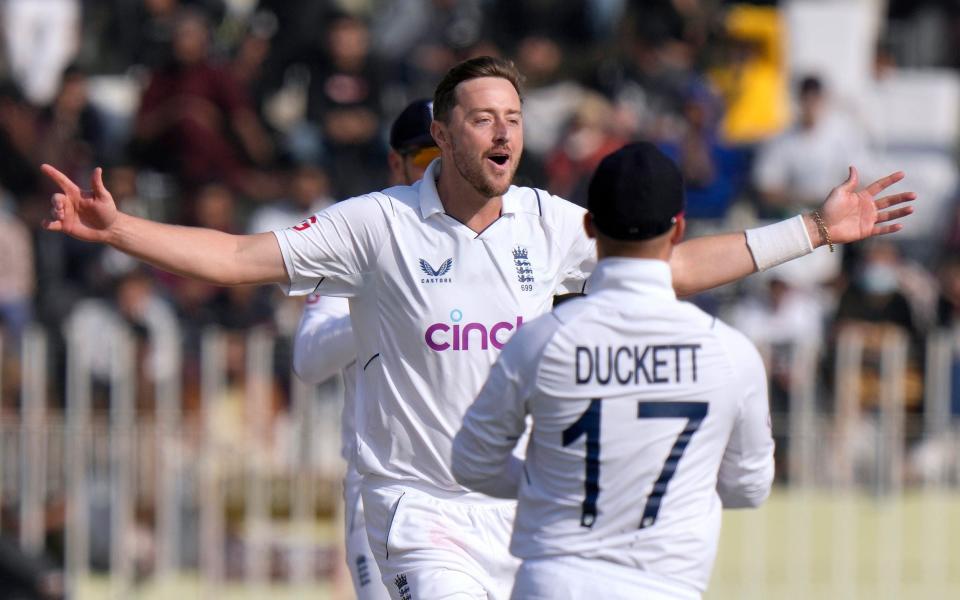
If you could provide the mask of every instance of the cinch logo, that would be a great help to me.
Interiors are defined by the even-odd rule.
[[[451,277],[442,277],[451,270],[453,263],[452,258],[448,258],[442,263],[438,269],[434,269],[430,263],[421,258],[419,264],[421,270],[427,277],[421,279],[421,283],[448,283],[452,281]]]
[[[496,323],[489,327],[481,323],[473,322],[460,324],[463,318],[462,310],[454,309],[450,314],[450,320],[453,324],[443,323],[434,323],[427,328],[424,337],[426,343],[433,351],[444,351],[450,349],[455,351],[469,350],[471,341],[473,341],[475,350],[479,342],[480,348],[486,350],[490,344],[497,349],[501,349],[506,342],[510,332],[522,326],[523,322],[522,316],[517,316],[515,323],[503,321]]]

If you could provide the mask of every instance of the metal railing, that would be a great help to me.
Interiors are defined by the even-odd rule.
[[[44,550],[51,507],[64,506],[63,564],[72,598],[92,571],[109,578],[110,597],[131,598],[135,587],[192,572],[201,581],[202,597],[211,597],[229,581],[260,588],[280,580],[303,587],[331,577],[339,565],[340,526],[332,526],[340,495],[339,415],[342,386],[337,381],[318,388],[277,372],[278,339],[265,329],[251,330],[243,339],[242,383],[230,374],[231,338],[221,330],[206,330],[199,347],[199,405],[189,411],[184,405],[183,355],[167,357],[179,366],[151,381],[140,376],[137,340],[123,328],[92,343],[66,332],[63,399],[59,399],[48,335],[33,326],[20,341],[21,389],[18,408],[0,418],[0,506],[15,517],[20,546],[33,554]],[[955,510],[960,469],[957,415],[950,414],[951,368],[960,355],[960,332],[938,332],[926,339],[922,410],[907,410],[908,340],[896,329],[878,334],[850,327],[840,332],[828,370],[823,368],[825,347],[802,346],[791,349],[787,411],[775,417],[775,432],[786,440],[786,478],[768,508],[725,517],[724,537],[710,598],[777,598],[780,590],[848,598],[873,592],[856,575],[870,566],[884,590],[908,590],[911,576],[951,592],[960,567],[953,539],[960,535],[960,514]],[[877,338],[879,395],[872,407],[863,405],[864,341]],[[917,477],[908,466],[918,445],[937,442],[945,458]],[[112,353],[108,381],[98,381],[91,369],[90,356],[106,348]],[[224,424],[239,412],[239,444],[224,440]],[[281,383],[290,408],[278,412],[274,407]],[[143,553],[137,532],[149,534],[151,551]],[[875,521],[865,520],[865,512],[879,515]],[[824,568],[823,553],[833,557]],[[914,489],[925,491],[916,502]],[[873,435],[862,434],[866,422]],[[822,374],[833,371],[832,383]]]
[[[140,388],[148,383],[138,376],[137,345],[129,331],[121,329],[95,343],[66,334],[66,387],[60,411],[48,393],[55,387],[46,333],[33,326],[21,340],[22,383],[18,409],[0,419],[0,507],[15,509],[20,547],[30,554],[43,553],[51,507],[64,506],[63,563],[70,598],[95,564],[90,550],[108,543],[106,571],[111,598],[132,597],[134,582],[145,575],[158,580],[191,571],[198,573],[207,598],[230,577],[256,586],[270,583],[279,568],[286,582],[306,584],[331,575],[338,565],[339,528],[317,533],[318,512],[333,522],[340,498],[339,413],[343,389],[340,381],[309,387],[293,377],[278,382],[290,387],[290,411],[275,413],[274,337],[264,329],[253,330],[245,337],[245,382],[227,385],[227,336],[215,328],[204,332],[200,348],[200,408],[188,416],[183,408],[182,368],[151,383],[150,395]],[[239,444],[226,444],[223,439],[223,404],[229,402],[243,412]],[[90,352],[111,352],[109,381],[97,382],[90,369]],[[136,531],[150,533],[150,564],[143,564]],[[95,386],[106,393],[106,410],[92,408]],[[153,410],[145,410],[137,398],[153,396]],[[243,538],[232,546],[241,557],[231,556],[231,539]],[[98,512],[109,514],[107,522],[93,518]],[[244,397],[238,403],[229,398],[238,392]]]

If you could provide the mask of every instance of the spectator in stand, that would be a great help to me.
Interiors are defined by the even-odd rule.
[[[86,74],[75,65],[71,65],[64,72],[60,88],[50,105],[39,116],[39,158],[44,162],[63,164],[73,172],[89,172],[95,165],[100,164],[106,159],[106,152],[103,120],[97,108],[90,103]]]
[[[494,42],[505,48],[510,48],[516,40],[520,40],[535,29],[568,49],[589,47],[594,40],[591,19],[586,0],[569,0],[563,3],[538,1],[528,2],[517,2],[513,0],[493,0],[487,3],[488,23],[495,25],[491,32]]]
[[[385,147],[381,138],[381,108],[382,76],[379,63],[370,51],[370,33],[364,21],[348,14],[341,13],[333,16],[327,25],[325,57],[311,62],[311,75],[308,96],[307,115],[309,120],[319,125],[325,149],[335,196],[341,199],[361,194],[385,185],[387,179]]]
[[[246,30],[241,37],[229,66],[229,70],[239,86],[248,93],[257,113],[261,115],[274,78],[267,71],[270,67],[268,60],[271,54],[273,41],[277,29],[276,18],[263,12],[251,16]]]
[[[687,202],[685,215],[690,219],[723,219],[740,192],[747,173],[749,162],[746,154],[725,144],[719,139],[717,127],[720,110],[719,100],[703,84],[692,84],[682,105],[683,126],[678,135],[660,144],[661,150],[678,164],[684,177]]]
[[[680,127],[682,105],[691,81],[695,77],[694,64],[697,49],[686,36],[687,24],[671,0],[653,0],[651,3],[633,3],[623,18],[624,39],[620,46],[622,56],[616,61],[606,60],[598,61],[595,75],[597,88],[613,99],[623,123],[618,127],[639,131],[642,138],[658,140],[675,136]]]
[[[710,74],[711,79],[723,98],[725,110],[720,126],[721,137],[727,144],[751,146],[769,139],[783,130],[789,122],[789,93],[784,55],[784,41],[786,37],[779,9],[775,6],[756,6],[744,3],[732,6],[725,12],[724,21],[725,45],[720,48],[723,58]]]
[[[585,96],[586,90],[577,82],[564,76],[561,70],[565,60],[564,50],[556,41],[544,35],[533,34],[525,37],[519,42],[517,49],[517,66],[526,77],[524,93],[524,159],[519,168],[519,176],[528,178],[533,182],[544,181],[544,163],[548,155],[557,145],[563,133],[563,128],[573,115]]]
[[[828,96],[820,79],[814,76],[802,78],[798,87],[799,105],[799,117],[793,128],[762,147],[757,156],[754,172],[754,182],[760,194],[764,209],[775,215],[791,214],[820,204],[824,183],[843,176],[850,164],[857,164],[862,171],[870,171],[864,133],[831,108]]]
[[[450,67],[463,57],[457,55],[482,42],[485,8],[483,0],[393,0],[372,15],[372,26],[374,51],[383,61],[395,65],[390,69],[391,80],[403,86],[403,95],[408,98],[432,95],[436,83]],[[488,50],[482,53],[495,54]]]
[[[0,201],[0,327],[4,331],[6,339],[11,340],[16,344],[26,326],[32,320],[32,305],[35,280],[33,249],[31,234],[27,227],[13,212],[10,203]]]
[[[19,89],[11,82],[0,82],[0,155],[4,159],[0,163],[0,185],[15,197],[20,198],[39,191],[39,172],[34,154],[38,145],[36,109],[26,101]]]
[[[940,294],[938,299],[937,318],[937,327],[955,329],[960,328],[960,257],[951,254],[944,262],[940,269]]]
[[[841,295],[837,311],[837,322],[849,321],[886,324],[900,327],[907,332],[915,333],[914,319],[908,300],[901,290],[898,274],[902,261],[896,246],[886,242],[877,242],[866,246],[852,282]]]
[[[148,382],[137,387],[141,399],[147,398],[157,378],[169,377],[179,365],[176,356],[179,352],[179,331],[174,310],[157,292],[152,277],[141,267],[121,276],[111,282],[112,291],[107,298],[85,298],[76,303],[66,322],[66,330],[86,340],[98,339],[101,344],[98,351],[89,354],[91,372],[96,381],[105,382],[110,380],[114,356],[111,350],[116,335],[125,327],[135,333],[137,344],[136,352],[138,377]]]
[[[79,45],[81,6],[80,0],[5,0],[2,4],[2,23],[6,54],[12,75],[28,99],[36,105],[41,106],[51,101],[60,85],[60,79],[64,69],[73,61]]]
[[[916,408],[922,400],[922,383],[923,375],[918,361],[920,348],[921,331],[908,298],[901,283],[900,274],[906,267],[897,247],[892,242],[874,241],[866,245],[852,281],[841,294],[835,315],[834,334],[845,328],[858,328],[864,335],[864,358],[865,366],[861,378],[861,401],[864,406],[874,407],[881,395],[879,391],[881,354],[887,333],[893,329],[901,330],[908,338],[911,348],[906,376],[906,402],[908,407]]]
[[[178,16],[174,29],[172,62],[154,72],[143,94],[135,126],[135,139],[147,163],[154,167],[174,171],[186,186],[195,187],[212,179],[226,181],[234,188],[255,196],[263,194],[259,178],[251,178],[250,164],[267,165],[273,157],[272,144],[250,105],[246,94],[226,68],[211,61],[209,57],[209,34],[205,17],[199,12],[184,9]]]
[[[613,107],[605,98],[595,93],[588,93],[578,107],[557,147],[547,157],[545,166],[548,187],[559,195],[581,206],[585,205],[587,184],[596,167],[605,156],[618,149],[629,141],[614,125]]]
[[[247,229],[248,233],[256,233],[272,231],[300,222],[336,202],[329,194],[329,180],[326,174],[321,168],[311,165],[299,165],[293,170],[289,179],[289,187],[286,198],[260,207],[251,215]]]
[[[774,269],[768,276],[764,275],[758,280],[747,282],[747,288],[760,283],[757,290],[734,306],[730,316],[730,325],[745,334],[758,348],[766,366],[769,382],[769,398],[772,412],[776,415],[788,414],[790,410],[790,398],[794,377],[794,356],[803,349],[815,349],[823,340],[826,311],[823,300],[813,293],[793,286]],[[778,448],[775,458],[779,475],[790,478],[788,455],[789,445],[782,428],[775,428],[775,438]]]
[[[951,254],[940,269],[940,295],[938,300],[937,321],[937,328],[953,331],[955,336],[960,334],[960,257]],[[950,392],[951,404],[951,412],[955,417],[960,415],[960,355],[955,351],[951,365],[951,388]]]

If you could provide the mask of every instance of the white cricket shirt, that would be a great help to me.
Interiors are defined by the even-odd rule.
[[[453,478],[450,468],[452,440],[503,345],[521,324],[550,310],[554,294],[580,291],[595,262],[595,247],[582,230],[584,209],[540,190],[512,186],[503,197],[502,217],[478,234],[445,213],[434,183],[440,161],[434,161],[420,182],[342,201],[292,228],[275,232],[291,282],[290,294],[315,293],[350,297],[350,310],[363,389],[357,398],[358,468],[361,473],[412,481],[450,491],[466,491]]]
[[[764,366],[757,351],[743,335],[673,295],[669,266],[663,261],[614,258],[601,261],[593,275],[588,296],[567,302],[524,328],[503,351],[477,401],[468,412],[454,446],[453,468],[458,479],[472,488],[503,496],[519,489],[519,505],[510,551],[521,559],[573,555],[634,567],[672,584],[701,591],[706,587],[716,552],[722,507],[756,506],[768,495],[773,476],[773,452]],[[530,413],[534,425],[522,471],[510,453]]]
[[[354,419],[357,369],[356,362],[356,346],[349,318],[349,303],[347,299],[309,294],[305,303],[294,341],[294,370],[301,379],[308,383],[321,383],[341,371],[344,386],[343,405],[341,416],[341,456],[348,462],[348,471],[355,470],[355,451],[356,447]]]

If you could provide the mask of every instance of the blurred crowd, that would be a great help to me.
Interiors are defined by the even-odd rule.
[[[10,355],[28,322],[39,322],[54,336],[77,327],[91,337],[120,322],[131,325],[145,345],[143,376],[157,376],[165,367],[155,348],[179,342],[169,333],[179,327],[185,357],[195,360],[201,331],[214,324],[238,335],[262,325],[285,337],[295,328],[301,305],[273,288],[220,289],[154,271],[115,251],[40,230],[52,188],[39,174],[40,163],[51,163],[78,181],[88,181],[94,166],[104,166],[107,184],[122,210],[160,220],[238,232],[259,232],[287,226],[336,201],[388,185],[386,132],[394,115],[413,98],[429,96],[443,72],[460,60],[485,53],[511,57],[526,76],[524,103],[525,151],[517,180],[581,203],[589,176],[603,155],[634,139],[651,139],[680,164],[687,183],[688,217],[697,233],[737,229],[814,207],[857,164],[863,178],[881,176],[893,161],[883,135],[886,115],[863,110],[821,73],[790,71],[784,3],[702,0],[87,0],[4,0],[0,2],[0,189],[0,317]],[[928,227],[831,254],[821,251],[797,264],[694,299],[751,335],[768,353],[775,390],[789,387],[789,372],[778,367],[777,348],[806,344],[828,345],[845,325],[902,329],[911,339],[911,378],[922,378],[924,338],[933,330],[960,327],[960,216],[956,191],[954,139],[932,150],[947,166]],[[930,67],[953,73],[960,64],[960,10],[954,2],[891,0],[883,4],[866,80],[878,85],[899,70]],[[9,365],[3,380],[8,407],[14,405],[17,369]],[[912,409],[922,403],[922,381],[906,394]],[[954,390],[953,409],[960,414],[960,392]],[[235,360],[237,376],[242,376],[242,357]]]

